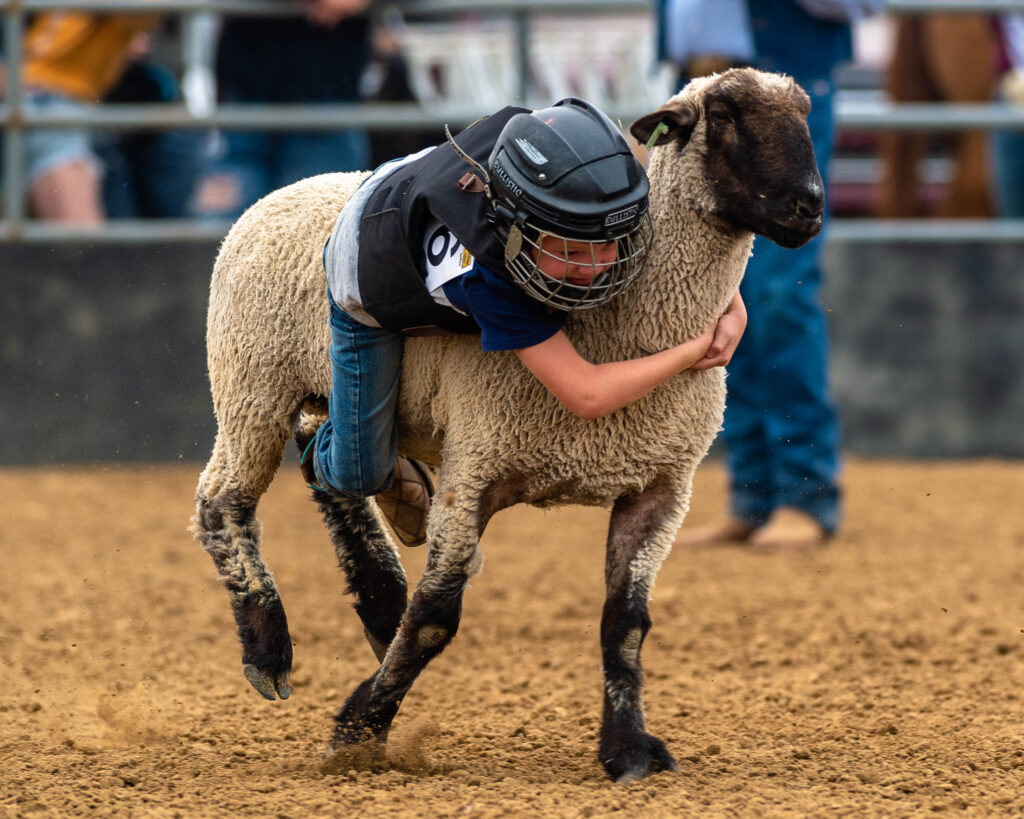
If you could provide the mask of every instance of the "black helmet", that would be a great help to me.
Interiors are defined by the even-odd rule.
[[[498,237],[504,242],[506,266],[513,279],[530,296],[556,309],[567,310],[593,307],[615,296],[636,277],[649,248],[652,233],[648,211],[649,184],[645,172],[615,125],[606,115],[585,101],[569,97],[548,108],[513,116],[502,130],[489,158],[490,189]],[[551,276],[552,267],[562,270]]]

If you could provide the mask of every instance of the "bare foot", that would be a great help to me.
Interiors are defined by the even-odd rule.
[[[820,545],[826,541],[829,534],[817,519],[798,509],[791,507],[780,507],[774,511],[766,524],[752,533],[748,540],[750,546],[760,551],[800,551]]]
[[[754,528],[735,519],[730,518],[707,524],[689,527],[684,526],[677,534],[674,542],[674,546],[687,547],[721,545],[742,543],[748,541],[754,532]]]

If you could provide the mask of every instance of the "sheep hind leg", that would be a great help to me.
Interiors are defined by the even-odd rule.
[[[212,458],[200,479],[192,530],[213,561],[220,581],[227,590],[242,647],[243,675],[265,699],[288,699],[292,690],[289,678],[292,665],[292,645],[284,609],[275,583],[260,554],[261,526],[255,515],[257,502],[269,482],[269,477],[261,476],[247,483],[240,480],[230,467],[224,436],[219,434]],[[279,452],[284,448],[281,440]]]
[[[601,624],[602,661],[605,679],[602,727],[600,733],[599,758],[608,775],[618,783],[627,783],[661,771],[678,769],[676,763],[662,740],[646,732],[642,698],[643,680],[640,651],[652,623],[648,613],[648,597],[657,571],[670,550],[673,537],[680,522],[678,498],[663,481],[639,494],[620,498],[614,506],[610,524],[606,564],[606,597]]]

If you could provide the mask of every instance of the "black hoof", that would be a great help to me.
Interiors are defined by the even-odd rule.
[[[263,605],[248,601],[236,606],[234,613],[243,649],[242,653],[243,673],[256,690],[267,699],[287,699],[292,690],[289,680],[293,660],[292,645],[284,609],[279,599],[275,599]]]
[[[324,774],[341,773],[351,769],[362,770],[378,770],[386,766],[386,743],[391,721],[397,709],[397,705],[386,717],[375,711],[369,705],[373,681],[372,677],[362,683],[349,698],[341,710],[335,717],[335,727],[329,744],[322,755],[320,770]]]
[[[384,747],[393,720],[398,710],[398,703],[391,701],[376,704],[373,700],[373,686],[375,678],[371,677],[358,686],[334,719],[335,725],[328,751],[333,753],[345,747],[355,747],[375,744]]]
[[[609,776],[618,784],[627,784],[659,772],[677,770],[677,764],[663,741],[649,734],[644,733],[632,738],[628,741],[624,739],[602,745],[600,752],[601,762]]]
[[[283,700],[288,699],[292,692],[289,675],[287,671],[273,673],[261,670],[253,664],[243,664],[243,673],[252,686],[265,698],[272,701],[279,697]]]

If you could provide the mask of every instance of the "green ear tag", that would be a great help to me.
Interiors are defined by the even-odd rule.
[[[648,151],[652,149],[660,137],[669,132],[669,127],[662,121],[657,125],[646,144],[646,148]]]

